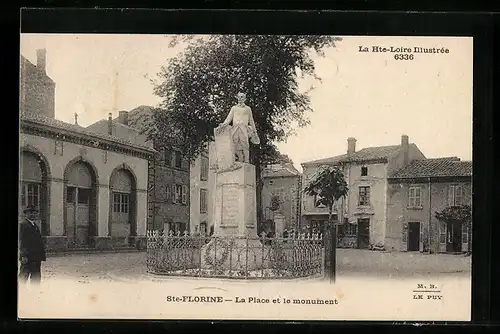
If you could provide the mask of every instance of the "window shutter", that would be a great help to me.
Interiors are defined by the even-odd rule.
[[[411,187],[409,189],[408,205],[409,207],[413,207],[415,204],[415,188]]]
[[[469,238],[468,231],[468,227],[466,223],[462,223],[462,250],[463,252],[467,252],[468,250],[468,246]]]
[[[177,202],[177,185],[175,184],[174,183],[171,187],[171,199],[173,204],[176,204]]]
[[[171,199],[171,187],[170,185],[166,185],[166,190],[165,188],[166,194],[166,201],[172,200]]]
[[[200,189],[200,201],[199,199],[200,205],[200,211],[202,214],[204,209],[203,202],[203,191],[204,190]]]
[[[182,204],[187,204],[187,186],[183,185],[181,190]]]
[[[408,227],[407,223],[403,223],[402,226],[402,240],[401,251],[407,251],[407,243],[408,231]]]
[[[439,252],[446,252],[446,240],[447,234],[446,225],[444,222],[440,222],[439,225]]]
[[[454,186],[452,185],[451,184],[448,188],[448,206],[454,206]]]
[[[462,186],[456,186],[455,189],[455,205],[462,205],[463,199],[463,190]]]

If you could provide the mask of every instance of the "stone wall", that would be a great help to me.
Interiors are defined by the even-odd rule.
[[[289,229],[296,226],[297,222],[297,216],[299,208],[298,205],[298,200],[300,195],[299,182],[300,176],[289,176],[285,177],[274,177],[264,178],[262,193],[261,192],[263,210],[265,219],[272,219],[273,214],[270,208],[272,195],[278,195],[280,200],[280,206],[277,212],[281,214],[285,217],[285,228]]]
[[[153,213],[152,226],[147,227],[151,229],[163,229],[164,223],[169,222],[177,222],[184,223],[189,227],[189,206],[190,202],[189,195],[189,170],[177,169],[165,166],[161,161],[156,163],[155,168],[154,196],[150,204],[153,208]],[[186,204],[178,203],[173,203],[172,198],[175,194],[174,185],[184,185],[187,192],[188,191]],[[167,187],[170,187],[170,198],[168,194]]]
[[[429,184],[424,182],[415,183],[395,182],[391,182],[388,186],[387,197],[388,195],[386,233],[385,243],[388,250],[403,251],[407,250],[402,240],[403,236],[403,224],[410,222],[420,222],[424,228],[428,229],[428,234],[429,248],[432,253],[437,253],[440,251],[439,244],[440,221],[435,217],[436,212],[442,210],[448,206],[448,187],[453,184],[462,185],[464,190],[464,203],[471,203],[471,182],[457,182],[453,183],[445,182],[433,182],[431,185],[431,192],[429,195]],[[421,206],[417,208],[408,208],[409,186],[419,186],[421,190]]]
[[[347,172],[348,174],[348,182],[349,192],[347,201],[348,211],[348,221],[356,221],[359,219],[370,219],[370,245],[383,246],[385,239],[386,209],[386,201],[387,183],[386,179],[387,171],[387,164],[380,163],[374,164],[351,164]],[[359,206],[359,187],[370,186],[370,203],[366,206]],[[361,176],[361,167],[368,167],[368,176]]]
[[[21,62],[20,89],[20,107],[21,111],[26,112],[36,113],[53,119],[55,115],[55,83],[41,70],[36,68],[34,65],[23,59]]]

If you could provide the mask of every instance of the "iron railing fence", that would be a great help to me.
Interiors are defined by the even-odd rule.
[[[204,277],[237,278],[243,279],[258,278],[262,279],[285,278],[299,278],[320,275],[324,274],[324,251],[322,234],[303,233],[295,234],[285,238],[281,237],[268,237],[264,235],[257,237],[212,236],[168,231],[147,231],[147,268],[149,273],[160,275]]]

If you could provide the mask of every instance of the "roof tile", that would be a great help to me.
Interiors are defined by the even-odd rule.
[[[21,121],[28,121],[51,127],[61,130],[82,134],[105,140],[116,142],[121,144],[136,148],[150,151],[154,151],[153,149],[145,145],[141,145],[119,138],[115,136],[111,136],[107,134],[99,133],[90,131],[87,129],[78,125],[68,123],[58,120],[39,115],[34,113],[29,113],[25,112],[21,114]]]
[[[328,158],[305,162],[302,164],[305,165],[333,164],[336,163],[352,161],[367,161],[381,159],[386,159],[391,157],[399,151],[401,147],[400,145],[393,145],[389,146],[385,146],[373,147],[364,148],[360,150],[349,156],[345,154],[340,155]]]
[[[439,158],[420,160],[414,160],[401,169],[393,173],[390,177],[394,179],[403,178],[433,177],[464,176],[472,176],[472,161],[462,161],[456,157],[446,157],[444,158]]]

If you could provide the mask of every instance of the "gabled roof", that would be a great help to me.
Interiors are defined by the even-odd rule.
[[[356,152],[351,155],[344,154],[328,158],[311,161],[302,163],[302,165],[310,165],[333,164],[347,162],[357,162],[370,161],[384,159],[388,159],[392,157],[398,153],[401,148],[401,145],[393,145],[389,146],[385,146],[373,147],[364,148]],[[416,147],[416,145],[412,143],[410,146]]]
[[[393,173],[389,178],[393,179],[431,177],[451,177],[472,176],[472,161],[462,161],[457,157],[446,157],[442,158],[437,158],[421,160],[414,160],[401,169]]]
[[[78,125],[67,123],[62,121],[32,113],[22,113],[20,118],[21,122],[29,122],[50,127],[56,130],[64,131],[90,136],[99,139],[106,140],[118,143],[129,146],[135,148],[149,151],[154,152],[153,149],[145,145],[140,145],[118,137],[96,132],[91,131],[85,128]]]
[[[292,165],[274,164],[270,165],[263,169],[262,173],[263,177],[269,177],[267,178],[278,177],[283,177],[300,176],[300,172]]]
[[[341,162],[346,156],[347,158],[347,154],[342,154],[344,155],[340,155],[332,157],[315,160],[311,161],[303,162],[302,165],[314,165],[329,164],[333,164]]]
[[[371,147],[362,149],[356,152],[343,160],[347,161],[365,161],[381,159],[387,159],[393,156],[398,153],[401,148],[401,145],[393,145],[389,146]]]
[[[140,131],[134,127],[128,126],[117,121],[116,117],[113,121],[113,126],[116,126],[120,127],[137,132],[139,135]],[[107,126],[108,120],[102,119],[98,121],[87,126],[86,128],[93,132],[98,132],[91,130],[96,126],[100,126],[104,125]]]

